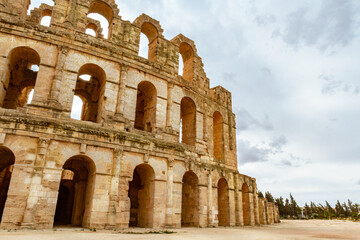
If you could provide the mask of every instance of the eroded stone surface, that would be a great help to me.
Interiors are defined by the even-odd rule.
[[[237,167],[235,117],[232,111],[231,93],[220,86],[211,89],[193,41],[180,34],[170,41],[163,37],[160,23],[145,14],[141,15],[132,23],[122,20],[114,0],[56,0],[53,7],[43,4],[26,15],[30,0],[4,1],[0,5],[0,204],[1,228],[50,228],[58,224],[69,224],[83,227],[117,229],[133,227],[234,226],[268,224],[280,221],[277,207],[263,199],[258,199],[255,179],[239,173]],[[138,57],[140,33],[144,33],[149,38],[148,59]],[[83,103],[80,120],[70,119],[74,96],[79,96]],[[91,12],[101,14],[110,23],[107,36],[103,36],[100,23],[88,17]],[[183,77],[178,75],[179,53],[184,61]],[[42,18],[51,16],[51,26],[40,26]],[[85,33],[87,29],[94,30],[95,37]],[[34,93],[32,100],[28,99],[33,89]]]

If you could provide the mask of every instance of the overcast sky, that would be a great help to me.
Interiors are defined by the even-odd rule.
[[[233,110],[237,117],[237,139],[239,172],[256,178],[259,190],[272,192],[275,197],[282,196],[287,197],[290,191],[301,205],[308,201],[323,202],[327,200],[334,204],[337,199],[344,201],[349,198],[353,201],[360,203],[360,13],[360,1],[334,0],[196,0],[116,0],[123,20],[132,21],[143,12],[160,21],[166,38],[170,40],[180,33],[195,41],[199,56],[203,59],[205,71],[211,82],[211,87],[221,85],[232,92]]]

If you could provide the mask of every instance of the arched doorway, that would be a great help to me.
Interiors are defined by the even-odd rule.
[[[13,169],[13,165],[15,162],[15,157],[12,151],[9,149],[5,147],[0,147],[0,221],[1,223],[2,216],[4,209],[6,201],[12,173]]]
[[[243,215],[243,219],[244,225],[251,225],[250,210],[250,204],[249,189],[246,183],[245,182],[242,186],[242,199]]]
[[[219,226],[228,226],[230,225],[229,212],[229,191],[228,184],[225,178],[221,178],[218,182],[218,214]]]
[[[181,222],[181,226],[184,227],[198,227],[199,225],[199,188],[198,186],[199,182],[198,178],[194,172],[190,171],[189,171],[184,174],[183,178],[182,191],[182,199]]]
[[[67,225],[82,226],[84,227],[88,226],[95,178],[95,163],[89,158],[83,155],[80,155],[69,158],[64,164],[61,179],[58,198],[54,220],[54,225]]]
[[[146,164],[139,164],[134,170],[133,174],[133,178],[131,182],[129,182],[129,190],[128,195],[130,199],[130,213],[129,226],[134,227],[153,228],[153,213],[154,201],[155,175],[154,171],[150,165]]]

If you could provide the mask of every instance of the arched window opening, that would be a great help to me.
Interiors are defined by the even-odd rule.
[[[40,57],[36,51],[30,48],[26,47],[18,47],[11,51],[8,57],[8,68],[6,72],[5,71],[5,76],[2,89],[0,91],[0,103],[3,108],[14,109],[18,107],[23,107],[27,103],[30,91],[34,88],[37,76],[39,69],[40,61]]]
[[[50,27],[51,17],[49,16],[46,16],[42,17],[40,24],[40,25],[48,27]]]
[[[218,182],[218,214],[219,226],[229,226],[230,224],[229,199],[229,191],[228,184],[225,178],[221,178]]]
[[[179,52],[182,57],[183,63],[183,68],[182,75],[185,80],[191,81],[193,80],[194,68],[194,52],[192,48],[189,44],[185,43],[181,43],[180,46]]]
[[[222,161],[224,160],[224,145],[223,126],[223,119],[221,114],[217,111],[213,113],[213,143],[214,153],[214,157],[219,160]]]
[[[100,25],[103,30],[103,34],[104,38],[108,39],[111,35],[111,28],[114,14],[112,8],[104,2],[102,1],[93,1],[90,6],[88,14],[88,17],[92,19],[96,20],[100,22]]]
[[[140,42],[139,51],[139,55],[143,57],[147,58],[152,61],[156,61],[157,43],[158,34],[157,30],[153,24],[146,22],[141,26],[141,29]],[[147,48],[146,44],[148,44]]]
[[[183,59],[181,54],[179,54],[179,59],[178,74],[179,76],[183,76],[183,69],[184,71],[183,67],[184,69]]]
[[[181,142],[190,145],[194,146],[196,142],[196,106],[194,102],[191,98],[187,97],[184,97],[181,101],[181,107],[180,105],[181,110],[180,114],[181,130],[182,139]]]
[[[243,215],[243,219],[244,225],[251,225],[250,210],[250,202],[249,189],[246,183],[245,182],[242,186],[242,199]]]
[[[150,165],[142,164],[137,166],[134,170],[133,174],[133,178],[129,185],[128,197],[130,198],[130,210],[129,227],[138,227],[149,228],[153,227],[153,214],[154,202],[155,174],[153,170]]]
[[[139,54],[139,56],[140,56],[144,58],[148,58],[149,50],[149,42],[147,36],[145,34],[141,33],[140,36]]]
[[[90,221],[89,214],[91,207],[93,191],[95,180],[95,165],[92,160],[85,156],[74,156],[66,161],[64,165],[60,183],[57,203],[54,220],[54,225],[66,225],[70,224],[76,226],[88,227]]]
[[[194,172],[189,171],[184,174],[183,178],[182,189],[182,197],[181,220],[181,227],[198,227],[199,225],[199,182],[198,178]]]
[[[12,151],[9,149],[5,147],[0,147],[0,223],[2,218],[5,206],[6,201],[12,173],[13,171],[13,166],[15,162],[15,157]]]
[[[52,11],[48,9],[46,9],[42,11],[42,17],[41,15],[40,25],[48,27],[50,27],[51,21],[51,19]]]
[[[85,32],[87,34],[91,36],[96,37],[96,33],[93,29],[89,28],[87,28]]]
[[[81,111],[81,116],[80,120],[96,122],[100,122],[101,118],[101,114],[103,102],[103,98],[105,89],[106,75],[102,68],[94,64],[86,64],[80,68],[76,84],[75,92],[71,114],[74,114],[74,119]]]
[[[80,120],[82,119],[83,109],[84,101],[79,96],[75,95],[73,99],[71,115],[71,118],[74,119]]]
[[[152,83],[146,81],[142,81],[138,86],[137,96],[136,107],[135,121],[134,128],[145,131],[150,132],[154,132],[156,125],[156,111],[157,97],[157,93],[156,89]]]

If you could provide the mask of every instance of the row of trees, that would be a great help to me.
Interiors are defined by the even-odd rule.
[[[305,205],[303,208],[299,207],[297,203],[291,193],[289,197],[284,200],[283,197],[274,198],[270,192],[266,192],[264,196],[260,190],[257,195],[260,197],[265,197],[268,202],[273,202],[277,205],[279,209],[279,213],[281,218],[303,218],[310,219],[308,218],[319,219],[346,218],[356,220],[360,220],[360,205],[349,200],[341,204],[338,200],[334,208],[325,200],[325,205],[321,204],[316,204],[312,202],[309,204],[305,203]]]

